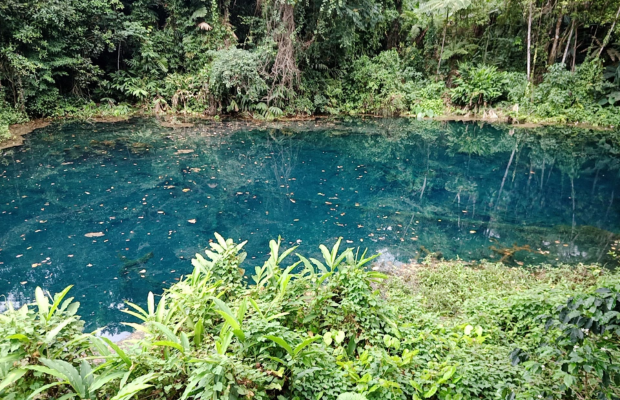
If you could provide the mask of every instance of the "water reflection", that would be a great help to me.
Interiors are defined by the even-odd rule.
[[[447,258],[503,260],[506,264],[606,262],[606,252],[620,230],[620,206],[615,198],[619,175],[619,146],[608,133],[551,128],[531,130],[472,124],[392,119],[252,125],[248,123],[205,123],[178,131],[160,127],[152,120],[141,119],[117,124],[71,124],[50,126],[31,135],[23,148],[6,151],[0,158],[0,292],[16,303],[28,302],[37,284],[56,292],[70,284],[90,327],[116,324],[127,318],[118,311],[126,299],[141,304],[149,290],[158,292],[192,269],[188,259],[205,247],[215,231],[238,240],[249,239],[247,268],[263,263],[269,239],[282,236],[288,245],[301,244],[299,252],[316,255],[318,243],[332,244],[341,235],[350,247],[368,247],[401,261],[418,260],[433,252]]]

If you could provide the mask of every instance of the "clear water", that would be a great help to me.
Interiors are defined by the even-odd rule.
[[[316,256],[318,243],[333,244],[339,236],[350,246],[383,252],[383,258],[401,261],[418,260],[435,251],[447,258],[500,260],[502,248],[530,245],[505,261],[510,264],[606,262],[610,244],[620,231],[620,148],[603,133],[569,130],[512,130],[480,124],[419,122],[402,119],[361,120],[254,125],[242,122],[222,123],[201,122],[194,127],[174,130],[159,126],[155,120],[139,119],[113,124],[57,124],[31,133],[23,147],[6,151],[0,157],[0,294],[17,303],[29,302],[37,284],[54,293],[71,284],[89,328],[110,325],[112,333],[128,317],[118,311],[126,300],[143,304],[148,291],[158,292],[192,269],[189,259],[207,246],[215,231],[239,241],[249,239],[247,269],[263,263],[270,239],[281,236],[287,245],[300,244],[299,252]]]

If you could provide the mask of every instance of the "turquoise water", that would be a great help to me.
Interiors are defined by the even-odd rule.
[[[149,290],[157,293],[191,270],[190,257],[205,248],[215,231],[239,241],[248,239],[246,269],[262,264],[268,250],[268,241],[281,235],[286,246],[300,244],[300,253],[317,256],[319,243],[333,244],[339,236],[351,247],[361,246],[395,261],[422,260],[430,251],[447,258],[500,260],[502,248],[530,246],[504,261],[513,266],[541,263],[607,262],[607,251],[620,230],[620,148],[603,133],[565,129],[514,130],[482,124],[379,119],[328,122],[322,121],[256,125],[243,122],[218,123],[202,122],[191,128],[172,129],[159,126],[155,120],[139,119],[110,124],[60,123],[31,133],[23,147],[6,151],[0,157],[0,294],[17,303],[29,302],[37,284],[55,293],[71,283],[89,329],[109,325],[112,333],[126,317],[118,311],[126,300],[143,304]]]

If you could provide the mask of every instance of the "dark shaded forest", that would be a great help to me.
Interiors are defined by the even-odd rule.
[[[137,109],[149,112],[179,112],[209,115],[237,113],[247,117],[272,119],[280,117],[319,114],[413,115],[421,118],[447,114],[480,115],[492,107],[491,116],[499,112],[517,121],[580,122],[597,125],[620,125],[616,104],[620,99],[619,0],[364,0],[326,1],[260,0],[170,0],[5,0],[0,6],[0,127],[8,135],[7,125],[31,118],[128,114]]]

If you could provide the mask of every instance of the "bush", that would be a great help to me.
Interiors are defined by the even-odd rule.
[[[451,90],[451,99],[456,104],[465,105],[471,108],[490,105],[507,94],[508,79],[506,73],[498,71],[496,66],[479,65],[475,66],[469,63],[465,63],[460,65],[457,78],[453,81],[456,87]]]
[[[556,64],[550,67],[548,72],[543,76],[543,82],[533,89],[532,104],[526,105],[526,110],[534,115],[534,119],[542,119],[558,123],[576,122],[589,123],[595,125],[612,125],[617,126],[620,122],[620,108],[612,106],[604,107],[597,102],[606,92],[607,84],[604,79],[602,66],[599,61],[594,60],[579,65],[574,72],[568,71],[563,64]]]
[[[549,68],[548,72],[544,74],[542,83],[535,88],[533,96],[533,100],[536,105],[539,114],[547,116],[552,116],[563,113],[568,109],[575,107],[582,107],[594,103],[598,93],[603,89],[603,81],[602,68],[599,62],[592,61],[579,65],[574,73],[566,69],[565,64],[555,64]]]
[[[125,343],[120,347],[104,338],[82,333],[83,324],[77,314],[79,304],[65,298],[71,287],[51,298],[38,287],[35,293],[36,303],[16,310],[10,305],[0,317],[0,397],[9,400],[29,398],[52,399],[66,398],[128,400],[134,396],[152,399],[293,399],[297,400],[388,399],[458,399],[501,398],[538,399],[592,398],[600,390],[608,399],[618,395],[618,387],[610,383],[620,379],[618,344],[619,275],[592,267],[515,269],[489,263],[472,268],[459,262],[419,265],[402,278],[388,276],[367,268],[373,258],[349,248],[341,252],[339,239],[332,249],[320,245],[322,260],[296,255],[296,261],[287,261],[297,248],[282,249],[279,241],[271,241],[269,260],[252,272],[249,286],[238,268],[245,258],[243,246],[217,235],[209,250],[192,260],[194,271],[164,292],[157,302],[151,292],[144,308],[128,302],[125,311],[141,324],[127,323],[145,334],[136,344]]]
[[[22,123],[27,121],[28,119],[26,115],[7,103],[4,98],[4,91],[0,89],[0,141],[11,139],[11,135],[9,130],[9,126],[13,124]]]
[[[253,104],[263,101],[268,89],[267,84],[263,76],[259,73],[261,69],[260,55],[257,53],[235,48],[220,50],[213,52],[214,60],[212,64],[210,75],[210,83],[211,91],[218,101],[228,103],[228,111],[249,110]]]
[[[350,83],[347,95],[348,110],[356,112],[369,113],[388,115],[399,114],[407,109],[403,91],[403,77],[400,56],[395,50],[381,52],[372,59],[365,55],[354,61],[348,77]]]

